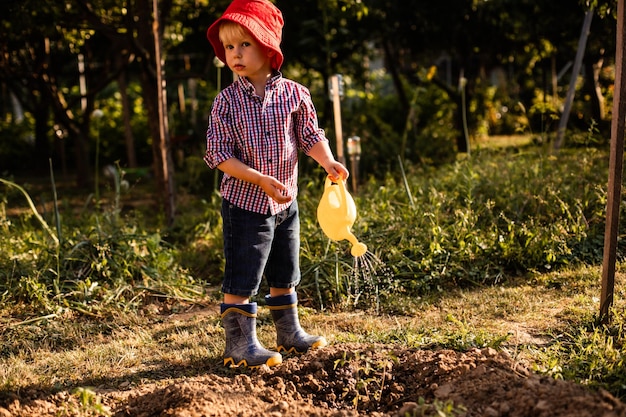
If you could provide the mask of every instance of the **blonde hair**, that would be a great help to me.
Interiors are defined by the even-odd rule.
[[[235,38],[239,38],[248,36],[254,38],[248,30],[243,26],[238,23],[228,20],[224,20],[219,26],[219,38],[222,43],[224,43],[231,39]]]

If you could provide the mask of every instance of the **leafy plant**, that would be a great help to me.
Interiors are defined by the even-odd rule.
[[[423,397],[420,397],[417,403],[410,403],[405,405],[399,413],[399,417],[451,417],[464,415],[467,411],[465,407],[461,405],[459,406],[455,406],[453,401],[451,400],[442,401],[438,399],[434,399],[432,403],[428,403]]]
[[[624,367],[626,359],[626,336],[624,332],[624,313],[619,310],[612,313],[615,319],[610,326],[593,324],[575,327],[555,339],[555,343],[541,352],[541,365],[536,367],[536,371],[547,374],[557,379],[573,380],[585,385],[604,387],[622,398],[626,393],[624,382],[626,378]]]
[[[98,396],[91,388],[80,387],[73,390],[73,395],[77,397],[79,404],[79,410],[74,410],[73,415],[84,416],[109,416],[111,414],[101,402],[100,398]]]
[[[409,166],[406,181],[389,173],[383,181],[370,179],[360,187],[356,200],[358,217],[352,231],[382,261],[384,274],[373,278],[385,284],[370,286],[380,301],[397,292],[417,295],[440,291],[451,286],[469,287],[499,284],[509,277],[525,274],[531,271],[548,271],[579,263],[598,263],[601,259],[604,232],[605,184],[608,171],[606,153],[590,149],[583,152],[564,151],[558,160],[535,147],[522,152],[510,150],[476,152],[470,157],[436,169],[420,166]],[[304,186],[301,198],[303,241],[303,286],[306,291],[315,288],[316,298],[326,304],[350,298],[350,278],[358,275],[346,242],[327,242],[314,219],[321,186],[310,180]]]
[[[165,242],[160,233],[141,230],[137,225],[120,219],[117,199],[111,210],[75,218],[62,225],[59,221],[56,233],[37,211],[33,202],[25,189],[12,182],[0,179],[2,183],[18,190],[25,196],[31,211],[22,217],[22,223],[8,222],[0,260],[0,293],[4,294],[5,301],[14,303],[25,302],[31,304],[33,313],[55,314],[67,309],[98,316],[105,310],[111,308],[134,309],[149,297],[179,298],[186,299],[202,296],[202,289],[198,287],[194,279],[178,264],[176,250]],[[28,221],[32,216],[46,233],[38,234]],[[116,196],[121,191],[116,186]],[[59,239],[62,229],[63,241]]]
[[[371,400],[377,403],[381,402],[383,396],[386,389],[390,382],[387,372],[397,360],[393,356],[377,361],[370,356],[370,352],[365,352],[357,351],[351,354],[345,352],[341,358],[335,360],[333,369],[342,374],[344,370],[352,373],[352,377],[346,379],[349,383],[343,389],[342,397],[352,402],[352,405],[357,409],[367,409]]]

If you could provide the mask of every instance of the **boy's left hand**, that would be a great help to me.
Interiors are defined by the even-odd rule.
[[[337,161],[333,161],[327,168],[326,166],[326,171],[331,181],[335,182],[340,179],[345,181],[349,176],[349,172],[344,165]]]

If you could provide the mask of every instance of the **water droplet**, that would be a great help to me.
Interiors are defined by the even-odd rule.
[[[354,297],[353,305],[356,307],[361,300],[364,304],[373,302],[377,315],[380,308],[380,295],[381,287],[392,283],[393,279],[393,274],[389,267],[375,254],[368,250],[362,256],[354,257],[353,272],[353,279],[354,290],[352,294]]]

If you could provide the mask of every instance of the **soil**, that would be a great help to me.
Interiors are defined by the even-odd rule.
[[[97,415],[150,417],[158,416],[197,417],[201,416],[274,417],[430,416],[533,417],[563,416],[574,417],[607,417],[626,416],[626,405],[604,390],[596,391],[581,385],[535,374],[506,354],[489,348],[464,352],[448,350],[423,350],[399,348],[394,345],[337,344],[297,357],[288,357],[277,367],[252,370],[221,370],[165,381],[151,381],[135,387],[95,388],[93,393],[82,397],[63,391],[52,394],[25,392],[15,394],[0,406],[0,416],[88,416]]]

